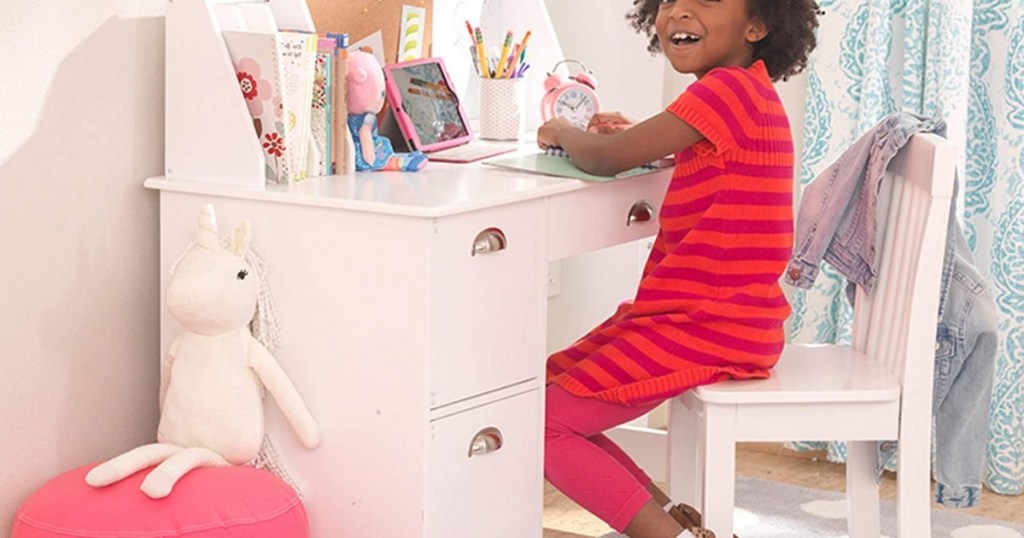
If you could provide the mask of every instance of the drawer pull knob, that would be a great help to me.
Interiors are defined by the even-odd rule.
[[[507,239],[504,233],[499,228],[489,228],[480,232],[475,238],[473,243],[472,256],[486,254],[500,251],[506,249],[507,245]]]
[[[645,200],[641,200],[633,204],[629,211],[627,222],[627,226],[637,223],[650,221],[654,218],[655,212],[654,208],[651,203]]]
[[[483,429],[474,436],[470,446],[468,455],[471,459],[474,456],[479,456],[498,451],[503,445],[503,436],[498,428],[490,427]]]

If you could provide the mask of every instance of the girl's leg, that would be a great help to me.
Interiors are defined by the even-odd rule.
[[[644,486],[657,505],[662,507],[669,515],[685,528],[698,527],[702,526],[702,516],[694,507],[684,504],[674,504],[669,496],[657,486],[649,476],[617,445],[606,436],[601,433],[587,438],[614,458]]]
[[[671,504],[671,500],[669,496],[659,488],[647,474],[617,445],[613,441],[603,434],[599,434],[589,437],[589,440],[602,449],[614,458],[635,477],[640,484],[644,486],[658,504],[664,508]]]
[[[551,483],[565,494],[620,532],[625,531],[631,538],[675,538],[683,528],[664,511],[630,469],[590,438],[612,427],[629,421],[650,411],[656,404],[634,407],[615,404],[594,399],[575,397],[555,384],[547,388],[547,411],[545,437],[545,475]],[[605,438],[600,442],[606,447],[615,445]],[[638,470],[635,464],[625,457],[634,470]],[[626,456],[615,447],[618,457]]]

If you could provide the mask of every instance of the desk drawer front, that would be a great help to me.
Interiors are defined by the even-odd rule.
[[[658,229],[657,219],[670,177],[670,170],[658,173],[595,185],[553,197],[550,202],[549,218],[550,226],[549,255],[551,259],[559,259],[616,245],[654,235]],[[646,222],[642,206],[645,201],[655,211]]]
[[[542,415],[540,390],[535,390],[432,422],[427,445],[425,503],[425,537],[430,538],[450,538],[455,537],[518,538],[541,535],[541,489]]]
[[[531,201],[491,210],[438,219],[435,231],[435,248],[431,258],[431,349],[429,365],[430,407],[434,409],[542,375],[546,332],[546,217],[544,201]]]

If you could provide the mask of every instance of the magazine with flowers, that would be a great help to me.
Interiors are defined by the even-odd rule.
[[[287,120],[292,115],[283,93],[284,76],[281,58],[281,45],[277,33],[224,30],[223,34],[245,104],[252,118],[255,132],[266,159],[265,176],[269,182],[287,184],[293,176],[291,163],[293,159],[290,141],[287,135]]]

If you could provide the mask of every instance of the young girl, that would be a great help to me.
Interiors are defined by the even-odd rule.
[[[635,0],[629,18],[635,28],[651,37],[649,50],[663,52],[678,73],[693,73],[699,78],[663,112],[636,125],[620,114],[598,114],[585,132],[560,119],[549,121],[537,132],[540,147],[561,147],[582,170],[608,176],[675,153],[677,164],[660,212],[660,229],[633,303],[622,304],[612,317],[566,349],[548,358],[545,476],[555,487],[630,538],[714,538],[692,506],[676,505],[602,432],[645,414],[664,401],[694,387],[728,378],[767,378],[783,347],[783,324],[791,310],[777,282],[792,252],[793,147],[787,114],[771,83],[802,71],[816,43],[818,5],[812,0]]]

